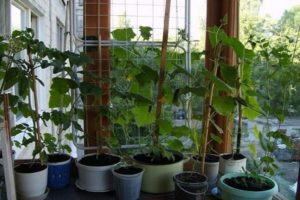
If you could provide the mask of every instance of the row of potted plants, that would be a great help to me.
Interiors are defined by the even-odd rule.
[[[154,47],[141,47],[136,45],[138,41],[125,47],[115,48],[112,54],[116,71],[112,72],[123,77],[113,77],[109,81],[113,82],[111,90],[113,96],[112,105],[100,109],[99,116],[106,116],[114,126],[123,127],[124,135],[129,136],[125,130],[132,125],[149,130],[147,141],[141,152],[132,156],[136,167],[127,167],[119,168],[113,171],[117,180],[121,173],[126,175],[121,179],[122,183],[118,186],[122,192],[128,183],[130,175],[135,174],[142,183],[142,191],[153,193],[161,193],[174,191],[173,176],[176,183],[176,188],[187,190],[176,182],[182,182],[186,180],[199,181],[202,188],[200,194],[192,190],[188,195],[197,196],[205,196],[206,186],[216,184],[218,174],[210,174],[205,163],[209,163],[210,159],[215,157],[209,155],[208,144],[213,140],[221,143],[219,135],[223,132],[214,122],[213,116],[217,113],[231,118],[238,107],[238,146],[241,139],[241,123],[242,117],[248,117],[251,109],[252,117],[261,113],[256,106],[254,90],[251,86],[251,65],[255,54],[235,38],[230,37],[223,31],[221,27],[209,28],[209,40],[215,50],[213,58],[213,70],[199,69],[203,82],[192,73],[187,73],[180,64],[166,61],[166,64],[158,64],[162,60],[179,54],[174,50],[169,54]],[[32,162],[15,167],[16,174],[17,190],[19,196],[28,198],[47,194],[47,177],[49,188],[62,188],[69,182],[71,157],[60,153],[70,151],[70,147],[62,142],[63,135],[68,141],[73,139],[73,134],[62,134],[72,125],[79,131],[83,131],[78,121],[74,120],[74,115],[80,113],[80,109],[75,106],[79,100],[85,101],[85,96],[92,95],[97,99],[101,98],[101,88],[89,82],[83,81],[79,78],[81,74],[87,74],[82,67],[92,61],[85,55],[68,52],[61,52],[48,48],[41,42],[35,39],[31,28],[24,31],[15,31],[10,38],[1,38],[0,47],[2,83],[0,90],[2,94],[17,86],[16,94],[10,94],[10,109],[16,114],[21,114],[32,122],[18,124],[12,128],[12,136],[22,135],[22,141],[14,141],[15,146],[27,146],[34,142],[33,158]],[[121,162],[120,156],[104,153],[102,146],[103,141],[100,141],[98,153],[85,156],[76,162],[80,174],[76,184],[79,188],[92,192],[105,192],[113,189],[112,169]],[[195,96],[202,98],[205,103],[202,116],[202,128],[183,126],[177,127],[164,113],[167,108],[181,101],[189,93]],[[37,69],[43,70],[51,69],[57,76],[51,80],[49,107],[53,110],[40,112],[38,97],[37,84],[44,84],[35,73]],[[201,174],[182,172],[185,159],[182,153],[176,152],[184,150],[184,146],[180,140],[180,136],[188,136],[194,141],[195,153],[193,157],[195,168]],[[269,154],[274,150],[274,146],[266,141],[263,135],[258,133],[259,138],[267,153],[265,158],[260,160],[270,168],[264,168],[270,173],[273,162]],[[130,42],[136,35],[130,27],[113,31],[112,35],[115,40],[125,40]],[[221,54],[224,48],[232,48],[239,59],[238,65],[234,66],[227,65]],[[57,134],[41,133],[41,124],[46,125],[51,121],[57,126]],[[140,27],[140,34],[139,38],[145,41],[150,39],[152,29],[148,27]],[[181,87],[173,87],[172,83],[179,77],[191,81],[191,86],[185,84]],[[269,133],[270,137],[288,142],[286,136],[278,131]],[[240,146],[234,154],[221,158],[230,161],[235,159],[244,158],[240,153]],[[36,172],[36,177],[30,178],[30,184],[25,183],[23,177],[28,178],[29,172]],[[114,147],[118,146],[118,139],[113,136],[107,140]],[[214,126],[219,133],[209,135],[209,126]],[[79,91],[80,96],[75,98],[70,94],[75,90]],[[221,174],[231,171],[221,165]],[[59,160],[64,162],[58,171],[56,164]],[[224,187],[220,185],[224,199],[232,197],[225,197]],[[257,181],[258,174],[250,173]],[[243,113],[243,108],[247,108],[248,112]],[[245,167],[243,162],[239,169]],[[140,193],[132,195],[133,199]],[[183,36],[180,42],[185,41]],[[58,153],[56,158],[53,153]],[[218,73],[222,74],[220,79]]]

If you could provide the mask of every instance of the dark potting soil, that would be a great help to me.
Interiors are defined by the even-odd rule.
[[[115,172],[119,173],[120,174],[130,175],[137,174],[143,171],[141,170],[143,169],[132,166],[129,166],[127,167],[121,167],[115,170]]]
[[[232,159],[235,160],[240,160],[245,158],[245,156],[241,154],[225,154],[227,155],[222,155],[221,157],[226,160]]]
[[[205,158],[205,162],[211,163],[218,162],[219,162],[219,156],[210,154],[207,154]],[[194,159],[196,160],[201,161],[201,156],[200,158],[197,154],[197,156],[193,156]]]
[[[46,165],[42,165],[39,163],[28,163],[26,164],[21,164],[16,167],[15,166],[15,171],[21,173],[31,173],[38,172],[43,170],[47,167]]]
[[[107,154],[101,154],[99,155],[91,155],[83,157],[79,162],[80,164],[90,166],[106,166],[115,164],[119,162],[120,162],[120,157],[115,156]]]
[[[184,172],[181,173],[177,175],[176,174],[176,179],[182,182],[189,183],[202,183],[208,180],[207,179],[207,178],[198,173]]]
[[[273,186],[272,182],[266,179],[257,179],[252,177],[248,177],[240,176],[242,177],[238,177],[228,178],[224,179],[224,183],[234,188],[242,190],[251,191],[263,191],[271,189]]]
[[[163,165],[172,164],[181,161],[183,158],[184,157],[180,154],[173,153],[173,155],[174,159],[169,159],[165,157],[162,157],[162,156],[158,158],[153,156],[153,154],[138,154],[134,156],[134,159],[142,163],[144,163],[152,165]]]
[[[51,163],[55,163],[62,162],[66,161],[70,159],[70,156],[65,154],[52,154],[48,155],[48,162]]]

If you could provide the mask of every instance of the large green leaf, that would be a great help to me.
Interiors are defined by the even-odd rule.
[[[79,87],[78,86],[76,82],[71,79],[63,78],[55,77],[57,78],[53,78],[51,88],[53,90],[55,90],[61,94],[65,94],[65,93],[69,92],[70,89],[74,89]]]
[[[231,115],[234,111],[235,107],[235,99],[233,97],[229,96],[216,96],[214,97],[213,98],[213,107],[216,111],[218,113],[222,115],[227,116]]]
[[[117,29],[113,31],[112,32],[113,39],[118,40],[125,41],[129,41],[135,37],[136,35],[133,31],[133,29],[131,28],[124,28],[122,29]]]
[[[173,127],[172,134],[177,137],[186,136],[192,135],[190,134],[192,133],[191,129],[186,126],[180,126],[176,127]]]
[[[50,108],[51,108],[68,107],[70,104],[72,100],[72,97],[70,95],[66,94],[60,94],[58,91],[54,90],[50,90],[49,107]]]
[[[14,67],[10,68],[6,71],[4,79],[4,89],[6,90],[10,88],[15,85],[18,81],[19,71],[20,71],[17,67]]]
[[[164,119],[160,119],[162,120],[159,120],[159,128],[160,126],[159,130],[160,134],[170,134],[172,131],[172,123],[168,120]]]
[[[261,115],[261,111],[258,101],[257,103],[257,99],[253,96],[247,96],[245,99],[247,103],[248,106],[247,107],[243,107],[243,116],[251,120],[253,120],[260,116]]]
[[[138,126],[140,127],[144,126],[149,125],[155,122],[155,116],[153,112],[151,111],[149,111],[149,106],[137,106],[133,108],[131,110],[134,115],[134,118]]]
[[[221,39],[225,37],[226,35],[226,33],[221,29],[216,26],[209,28],[208,31],[208,35],[210,43],[212,47],[215,47],[220,43]]]
[[[179,139],[175,138],[176,139],[169,139],[167,142],[167,146],[168,148],[173,150],[180,151],[184,148],[183,144]]]
[[[227,65],[223,63],[220,63],[220,70],[223,80],[228,83],[231,87],[235,87],[236,86],[238,73],[237,72],[237,68],[234,66]]]

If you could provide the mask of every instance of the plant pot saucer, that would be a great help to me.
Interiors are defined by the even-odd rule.
[[[89,192],[108,192],[113,191],[111,189],[107,190],[94,190],[88,189],[81,185],[80,184],[78,178],[75,182],[75,185],[78,189]]]
[[[38,196],[32,197],[28,197],[18,196],[18,199],[23,200],[44,200],[46,199],[48,195],[50,190],[49,189],[48,187],[47,187],[44,193]]]

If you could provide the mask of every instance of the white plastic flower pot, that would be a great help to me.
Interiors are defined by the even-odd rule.
[[[209,159],[209,161],[206,160],[206,161],[204,165],[204,173],[207,177],[208,179],[209,186],[212,186],[216,184],[218,176],[219,170],[219,156],[211,154],[207,154],[207,157],[211,157],[213,159]],[[193,155],[192,159],[194,163],[193,165],[194,167],[194,171],[199,172],[200,172],[202,162],[194,156]]]
[[[78,160],[76,163],[78,170],[78,179],[76,182],[77,187],[80,189],[85,190],[89,192],[105,192],[112,191],[113,189],[113,180],[112,169],[119,163],[121,159],[117,156],[114,156],[119,158],[119,162],[110,165],[104,166],[90,166],[81,164]],[[89,156],[93,154],[89,154],[84,157]]]
[[[15,170],[15,174],[16,188],[17,194],[20,199],[24,199],[37,197],[37,198],[43,195],[46,191],[47,187],[47,183],[48,167],[45,165],[41,171],[30,173],[19,172]],[[26,165],[30,165],[32,164],[28,164]]]
[[[221,175],[228,173],[235,172],[243,172],[243,170],[246,170],[246,166],[247,158],[244,156],[240,154],[239,155],[237,158],[233,158],[232,154],[222,154],[220,157],[220,167],[219,171]]]
[[[172,192],[175,190],[175,186],[173,180],[173,176],[183,171],[183,166],[184,162],[183,155],[180,153],[176,152],[175,154],[176,154],[180,157],[179,161],[169,164],[161,164],[163,165],[144,163],[137,160],[136,160],[135,156],[133,157],[135,160],[136,166],[143,168],[145,171],[143,176],[142,185],[142,191],[150,193],[163,193]]]

